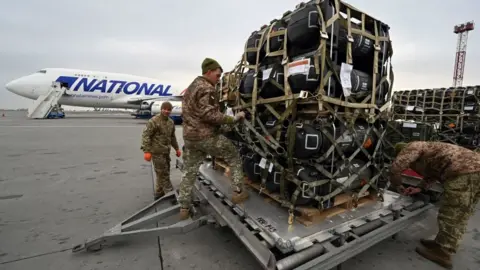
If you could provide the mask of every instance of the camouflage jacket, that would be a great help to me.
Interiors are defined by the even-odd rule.
[[[438,142],[415,141],[408,144],[405,147],[398,155],[392,165],[390,170],[392,175],[391,182],[394,186],[402,183],[401,174],[406,169],[411,169],[422,175],[426,183],[433,183],[438,180],[441,183],[460,175],[465,174],[480,172],[480,154],[474,152],[470,150],[453,144]]]
[[[182,105],[183,131],[183,136],[185,140],[190,140],[194,141],[206,139],[211,137],[218,133],[219,126],[223,124],[233,124],[235,119],[231,116],[227,116],[220,112],[220,108],[218,100],[216,97],[216,90],[212,84],[208,80],[201,76],[198,76],[190,85],[183,96]]]
[[[173,120],[160,114],[158,114],[150,119],[147,124],[143,131],[142,137],[141,148],[142,152],[149,152],[153,154],[166,154],[170,153],[170,145],[176,150],[180,149],[179,148],[175,133],[175,126]]]

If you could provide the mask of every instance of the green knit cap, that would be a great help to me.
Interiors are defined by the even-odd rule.
[[[203,62],[202,63],[202,74],[204,74],[211,70],[216,70],[214,69],[220,68],[223,73],[223,70],[217,61],[213,59],[209,58],[205,58]]]
[[[404,149],[407,144],[408,143],[402,142],[395,144],[394,148],[395,148],[396,155],[397,155]]]

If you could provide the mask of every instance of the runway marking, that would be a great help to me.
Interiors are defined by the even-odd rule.
[[[4,196],[0,196],[0,200],[5,200],[14,199],[18,198],[23,197],[23,194],[18,194],[20,195],[12,195]]]

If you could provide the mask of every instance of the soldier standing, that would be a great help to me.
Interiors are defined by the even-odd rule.
[[[161,106],[161,112],[150,119],[143,131],[141,149],[144,153],[144,158],[147,162],[152,160],[156,175],[155,190],[155,200],[163,196],[174,189],[170,181],[170,145],[175,149],[177,157],[181,157],[181,152],[178,145],[175,133],[175,125],[173,121],[169,116],[172,110],[172,104],[169,102],[164,102]]]
[[[203,76],[197,76],[187,89],[183,97],[182,111],[183,115],[183,133],[185,149],[184,162],[184,172],[179,189],[179,196],[178,200],[181,205],[180,214],[180,219],[185,219],[189,217],[189,210],[191,202],[191,193],[196,177],[199,168],[206,155],[209,155],[223,159],[231,168],[233,181],[233,189],[232,202],[236,204],[242,202],[248,198],[248,193],[243,187],[243,177],[242,163],[238,152],[234,145],[225,137],[218,132],[220,126],[224,124],[234,124],[244,118],[244,112],[238,113],[234,116],[225,115],[219,111],[219,106],[216,96],[216,91],[215,86],[218,82],[223,71],[218,62],[207,57],[202,64],[202,72]]]
[[[420,185],[426,189],[432,184],[438,181],[443,185],[444,193],[438,215],[439,232],[434,240],[421,239],[422,246],[417,247],[416,251],[424,257],[446,268],[451,269],[452,265],[451,257],[457,250],[468,223],[469,218],[474,214],[475,207],[480,197],[480,155],[468,149],[453,144],[438,142],[415,141],[410,143],[400,143],[395,146],[397,156],[391,167],[391,184],[405,195],[409,195],[421,192],[423,188],[416,188],[410,187],[406,189],[402,186],[401,173],[409,168],[415,171],[424,177],[424,182]]]

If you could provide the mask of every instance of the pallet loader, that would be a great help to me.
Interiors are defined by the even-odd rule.
[[[426,198],[421,196],[417,199],[400,195],[387,190],[384,191],[382,200],[333,216],[318,224],[306,227],[294,220],[292,225],[288,224],[288,211],[274,204],[266,203],[258,192],[251,192],[249,200],[240,205],[235,205],[229,200],[230,180],[220,172],[214,169],[211,162],[206,161],[200,168],[197,181],[193,190],[194,203],[192,218],[161,227],[147,228],[148,225],[167,220],[167,218],[178,215],[180,206],[176,201],[178,194],[174,190],[139,211],[104,233],[102,236],[90,239],[72,249],[74,253],[82,251],[98,251],[108,244],[120,240],[142,235],[160,236],[186,233],[202,226],[212,224],[223,227],[228,226],[257,260],[263,269],[273,270],[302,269],[325,269],[340,268],[342,263],[381,241],[394,236],[399,232],[423,217],[428,209],[433,207]],[[183,163],[177,159],[175,167],[182,169]],[[159,206],[163,204],[163,209],[147,214],[153,209]],[[155,177],[152,166],[152,176]]]

